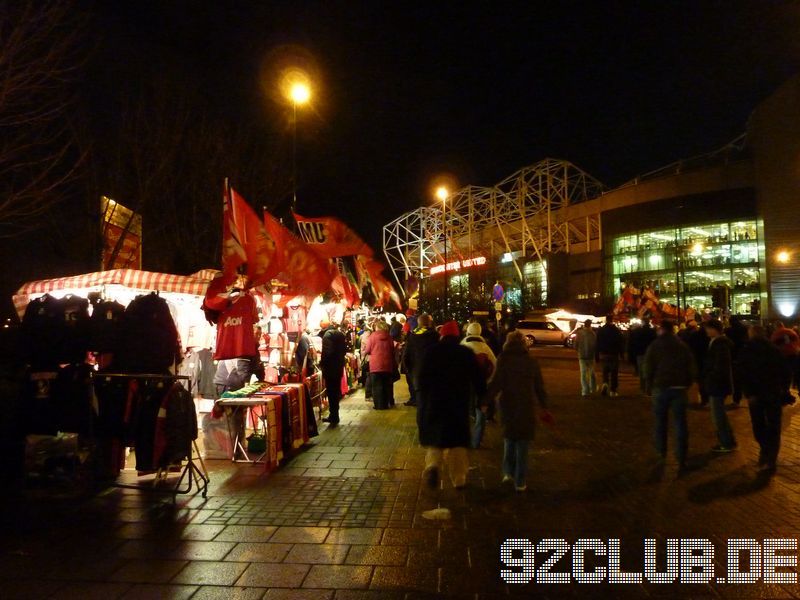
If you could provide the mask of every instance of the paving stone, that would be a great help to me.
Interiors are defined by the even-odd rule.
[[[329,533],[325,540],[326,543],[333,544],[375,544],[379,543],[383,535],[383,529],[379,528],[331,528]]]
[[[198,588],[196,586],[176,585],[164,585],[138,584],[130,588],[122,597],[123,600],[161,600],[165,599],[176,600],[182,600],[191,598]]]
[[[381,565],[395,565],[397,566],[406,565],[408,558],[408,548],[404,546],[376,545],[355,545],[351,547],[346,559],[346,564]]]
[[[271,542],[280,543],[323,543],[329,532],[329,528],[321,527],[279,527],[270,539]]]
[[[251,563],[236,582],[236,586],[251,587],[262,587],[299,588],[309,571],[310,565],[290,564]]]
[[[344,563],[346,557],[350,546],[337,544],[295,544],[283,562],[288,563],[323,564],[340,564]]]
[[[264,600],[330,600],[334,594],[334,590],[313,589],[305,590],[283,589],[274,588],[267,591]]]
[[[369,583],[373,568],[366,566],[332,565],[313,565],[303,584],[303,588],[319,588],[352,589],[367,588]]]
[[[370,584],[370,589],[393,589],[416,590],[436,592],[438,585],[438,575],[437,570],[428,568],[424,566],[415,567],[395,566],[377,566]]]
[[[204,541],[185,541],[178,544],[167,556],[174,559],[213,561],[222,560],[237,545],[232,542]]]
[[[225,557],[225,561],[254,562],[258,562],[275,563],[282,562],[289,552],[293,545],[289,543],[239,543]]]
[[[213,539],[221,533],[224,529],[223,525],[201,524],[189,524],[181,531],[180,538],[186,540],[191,540],[208,541]]]
[[[271,526],[230,525],[229,525],[225,529],[218,534],[214,539],[216,541],[241,542],[267,542],[277,529],[277,527]]]
[[[180,572],[172,579],[172,583],[204,585],[220,585],[229,586],[236,582],[241,575],[248,566],[246,563],[209,561],[192,561]]]
[[[201,586],[191,598],[194,600],[261,600],[266,592],[266,588],[253,588],[221,586]]]
[[[111,580],[118,581],[141,583],[165,583],[171,580],[187,563],[187,561],[171,560],[132,560],[111,575]]]

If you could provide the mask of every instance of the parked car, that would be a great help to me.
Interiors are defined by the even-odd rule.
[[[529,346],[533,346],[539,344],[547,344],[564,345],[569,334],[561,329],[554,322],[543,320],[523,320],[518,323],[516,329],[522,333],[525,337]]]

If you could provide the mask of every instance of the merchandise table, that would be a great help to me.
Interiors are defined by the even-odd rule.
[[[316,435],[316,423],[305,383],[274,384],[259,383],[250,385],[240,390],[223,394],[223,398],[217,401],[217,405],[226,409],[227,423],[232,446],[232,460],[251,463],[263,462],[268,470],[276,468],[287,454],[301,447],[309,441],[311,436]],[[254,431],[264,431],[266,446],[265,452],[254,460],[249,459],[243,440],[247,422],[251,424]],[[236,459],[239,454],[247,458]]]
[[[275,468],[284,456],[277,441],[280,439],[281,421],[277,416],[278,412],[276,398],[269,396],[243,397],[223,398],[217,401],[218,405],[229,410],[225,411],[232,450],[231,460],[235,462],[264,463],[269,470]],[[255,459],[250,459],[243,441],[248,414],[253,425],[252,429],[257,433],[259,429],[256,419],[260,422],[260,429],[266,440],[266,449]],[[237,458],[239,452],[243,458]]]

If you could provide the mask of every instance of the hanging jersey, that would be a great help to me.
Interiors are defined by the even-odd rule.
[[[242,296],[237,300],[221,314],[217,324],[217,331],[216,350],[214,356],[215,360],[221,360],[242,357],[250,357],[258,354],[258,350],[254,332],[254,326],[258,320],[255,302],[251,295],[247,294]]]

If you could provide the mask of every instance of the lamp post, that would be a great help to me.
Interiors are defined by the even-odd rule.
[[[289,88],[289,97],[293,106],[293,144],[292,167],[292,185],[293,189],[292,210],[296,209],[297,173],[297,109],[298,105],[306,104],[310,100],[311,94],[310,87],[305,82],[296,82]]]
[[[440,186],[435,190],[435,195],[442,203],[442,222],[444,239],[443,243],[444,269],[444,318],[447,319],[449,315],[449,275],[447,269],[448,260],[447,249],[446,211],[446,202],[449,195],[448,189],[444,186]]]

